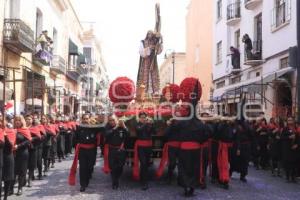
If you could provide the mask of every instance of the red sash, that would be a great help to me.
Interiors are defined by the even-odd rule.
[[[166,165],[167,165],[168,161],[169,161],[168,152],[169,147],[173,147],[178,148],[180,147],[180,142],[176,141],[170,141],[166,143],[163,148],[163,152],[159,167],[156,172],[156,177],[159,178],[162,176],[164,170]]]
[[[28,128],[18,128],[17,131],[17,133],[19,133],[24,136],[27,140],[32,141],[32,139],[30,131]]]
[[[217,162],[219,174],[219,179],[222,183],[227,182],[225,183],[229,182],[229,167],[228,150],[231,146],[232,148],[232,143],[227,143],[219,141],[218,154],[217,158]]]
[[[204,182],[204,179],[203,164],[204,163],[203,158],[203,151],[205,148],[209,148],[210,146],[210,142],[207,141],[207,142],[200,144],[197,142],[182,142],[180,146],[180,149],[183,150],[196,150],[200,149],[200,181],[199,179],[200,183],[201,184],[205,183]]]
[[[139,165],[138,148],[139,147],[152,147],[152,140],[136,140],[134,147],[134,152],[133,169],[133,179],[135,180],[139,180],[140,178]]]
[[[70,172],[68,179],[69,185],[75,185],[76,181],[76,174],[78,162],[79,151],[81,148],[88,149],[96,148],[95,144],[77,144],[76,146],[74,159],[71,167]]]
[[[31,135],[36,136],[40,139],[41,139],[41,132],[39,131],[41,131],[39,127],[37,126],[33,126],[35,127],[30,127],[29,130],[31,134]]]
[[[109,149],[110,147],[113,148],[123,149],[124,148],[124,144],[122,144],[119,146],[115,146],[107,144],[105,144],[104,147],[104,165],[102,169],[103,172],[107,174],[111,172],[111,170],[109,166]]]
[[[5,130],[6,136],[9,142],[13,147],[13,149],[16,143],[16,130],[14,129],[5,128]]]
[[[4,137],[4,131],[1,127],[0,130],[0,140],[3,144],[5,142]]]

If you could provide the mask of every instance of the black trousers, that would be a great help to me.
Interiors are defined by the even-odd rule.
[[[179,164],[178,169],[179,167],[179,185],[185,188],[195,188],[198,184],[199,186],[199,182],[200,162],[200,150],[180,150],[179,155]]]
[[[70,133],[69,133],[65,135],[65,154],[71,154],[72,152],[72,141],[73,135]]]
[[[42,145],[39,145],[37,148],[37,167],[39,175],[39,177],[42,176],[42,171],[43,161],[42,163],[43,150]]]
[[[217,161],[218,155],[218,148],[219,146],[217,142],[212,142],[211,151],[211,162],[212,172],[211,176],[212,180],[217,181],[219,178],[219,174]]]
[[[123,167],[125,163],[126,159],[126,152],[121,150],[120,152],[119,149],[115,148],[110,148],[109,151],[108,160],[109,158],[109,166],[111,170],[111,174],[112,182],[113,185],[117,185],[119,184],[119,180],[121,176],[123,171]]]
[[[147,184],[149,180],[149,169],[151,156],[152,152],[152,148],[150,147],[138,147],[138,154],[140,162],[140,180],[142,184]]]
[[[50,160],[50,150],[51,146],[45,145],[44,144],[43,149],[42,155],[44,162],[44,171],[47,171],[49,162]]]
[[[79,170],[80,184],[82,187],[86,187],[89,185],[89,181],[91,177],[94,165],[95,148],[92,149],[80,149],[79,154]]]
[[[283,163],[286,174],[286,178],[289,180],[290,179],[295,180],[297,173],[297,162],[296,160],[294,161],[284,161]]]
[[[65,154],[65,135],[59,135],[57,139],[57,154],[59,159],[63,158]]]
[[[179,154],[179,150],[181,149],[174,147],[169,147],[168,152],[169,161],[168,170],[168,177],[169,179],[172,178],[174,170],[175,170],[177,163],[178,165]]]

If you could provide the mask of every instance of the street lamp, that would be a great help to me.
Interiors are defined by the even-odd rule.
[[[172,51],[171,55],[172,53],[172,59],[173,73],[173,81],[172,81],[174,85],[175,83],[175,50],[171,49],[167,49],[165,52],[164,58],[167,59],[168,57],[167,53],[168,51]]]

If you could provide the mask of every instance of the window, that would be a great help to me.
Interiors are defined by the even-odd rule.
[[[84,47],[83,49],[83,53],[86,58],[87,62],[87,64],[90,64],[88,65],[92,64],[92,48],[90,47]]]
[[[286,23],[290,20],[291,16],[291,1],[289,0],[275,0],[275,6],[272,11],[272,29],[275,29],[280,26]]]
[[[221,41],[217,43],[217,55],[216,59],[217,63],[218,64],[222,62],[222,41]]]
[[[75,70],[77,65],[78,65],[78,56],[76,55],[69,55],[69,69]]]
[[[288,57],[287,57],[280,59],[280,69],[281,69],[285,68],[289,66],[288,63],[288,59],[289,61]]]
[[[216,87],[217,89],[221,88],[225,86],[225,80],[224,80],[222,81],[221,81],[217,83],[216,82]]]
[[[260,72],[256,72],[256,77],[259,77],[260,76]]]
[[[235,42],[235,47],[240,50],[240,29],[236,31],[235,34],[235,40],[234,38]]]
[[[234,77],[230,79],[230,83],[232,84],[239,83],[241,80],[241,76],[236,76],[238,77]]]
[[[222,16],[222,0],[218,0],[217,3],[217,20],[220,20]]]

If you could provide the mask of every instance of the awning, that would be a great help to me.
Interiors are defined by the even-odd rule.
[[[38,107],[42,107],[42,100],[37,98],[32,98],[34,99],[30,98],[26,100],[26,104],[30,106],[31,104],[32,106],[32,102],[33,100],[33,105]]]
[[[13,90],[8,88],[7,86],[5,89],[5,99],[6,101],[11,99],[12,98]],[[0,82],[0,100],[3,101],[3,92],[4,86],[2,82]]]
[[[282,77],[284,75],[292,72],[296,70],[295,69],[291,67],[287,67],[282,69],[281,69],[277,71],[273,72],[270,74],[264,76],[263,79],[263,84],[266,84],[272,82],[272,81],[277,79],[278,78]]]
[[[72,55],[79,55],[78,48],[78,47],[70,38],[69,41],[69,54]]]

